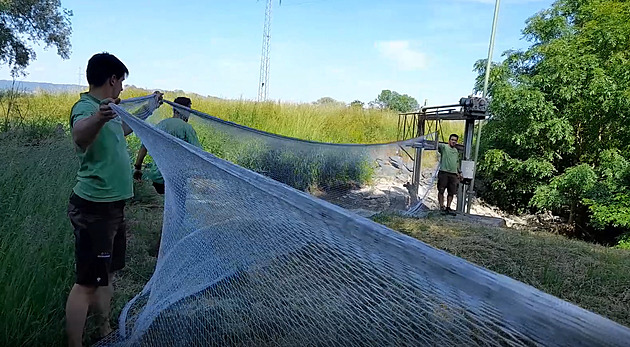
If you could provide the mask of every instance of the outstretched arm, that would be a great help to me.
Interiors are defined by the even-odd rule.
[[[72,134],[73,140],[78,147],[85,151],[94,141],[102,127],[109,121],[117,116],[108,104],[116,101],[112,99],[106,99],[100,106],[97,112],[90,116],[79,120],[72,124]],[[118,103],[119,99],[117,99]]]

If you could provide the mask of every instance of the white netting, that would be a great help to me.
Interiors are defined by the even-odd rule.
[[[523,284],[479,267],[366,219],[337,206],[214,156],[154,128],[149,124],[130,115],[121,107],[113,106],[142,140],[161,170],[166,184],[163,231],[156,270],[143,291],[124,308],[117,334],[102,345],[166,346],[240,345],[244,346],[343,345],[496,345],[621,346],[630,341],[630,330],[611,321]]]
[[[263,132],[226,121],[167,101],[173,107],[179,112],[188,116],[192,125],[196,130],[205,149],[214,155],[303,191],[308,191],[318,197],[348,209],[377,212],[388,211],[404,211],[416,203],[406,185],[412,181],[415,152],[411,145],[435,139],[435,135],[398,142],[368,145],[324,143],[300,140]],[[433,172],[432,168],[427,168],[420,183],[420,193],[427,191]],[[171,116],[170,108],[164,107],[158,114],[147,121],[154,123],[165,117]],[[437,163],[434,159],[431,163],[434,167]]]
[[[125,109],[126,112],[135,116],[136,117],[144,120],[151,116],[156,109],[160,107],[157,95],[153,94],[145,96],[126,99],[121,101],[119,106]]]

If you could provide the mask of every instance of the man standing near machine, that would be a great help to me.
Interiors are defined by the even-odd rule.
[[[450,134],[448,144],[439,143],[438,147],[438,151],[440,154],[440,169],[438,175],[438,200],[440,208],[443,214],[455,215],[455,213],[450,207],[454,196],[457,192],[458,186],[462,178],[461,171],[459,167],[459,153],[456,147],[459,136],[455,134]],[[447,192],[447,202],[445,207],[444,203],[444,195],[445,189]]]

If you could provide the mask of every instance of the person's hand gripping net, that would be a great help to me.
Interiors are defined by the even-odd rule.
[[[96,115],[99,119],[105,122],[107,122],[117,117],[118,116],[110,106],[110,103],[119,104],[121,100],[120,98],[112,99],[114,98],[106,98],[101,101],[98,112],[97,111]]]
[[[153,93],[157,95],[158,106],[159,105],[161,106],[163,103],[163,99],[164,93],[163,93],[159,91],[156,91]]]

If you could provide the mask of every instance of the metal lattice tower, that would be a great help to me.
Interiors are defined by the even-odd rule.
[[[270,63],[270,40],[271,28],[272,6],[273,0],[267,0],[263,33],[263,37],[261,58],[260,73],[258,91],[258,101],[266,101],[268,94],[269,69]]]

